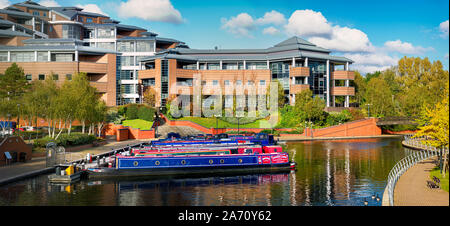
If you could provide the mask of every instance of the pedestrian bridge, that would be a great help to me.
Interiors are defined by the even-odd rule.
[[[417,125],[417,123],[415,120],[415,118],[409,117],[385,117],[381,118],[378,118],[377,122],[377,126],[394,125]]]

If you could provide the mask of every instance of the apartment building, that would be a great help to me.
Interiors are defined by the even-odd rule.
[[[158,51],[175,47],[183,42],[173,39],[160,37],[155,33],[147,31],[147,29],[135,26],[123,24],[102,14],[87,12],[78,7],[46,7],[32,1],[26,1],[21,3],[17,3],[0,10],[0,74],[14,62],[23,68],[28,80],[42,79],[52,74],[52,78],[61,82],[79,72],[87,73],[92,85],[97,87],[99,93],[109,106],[140,102],[137,73],[139,62],[143,58],[152,56]]]
[[[354,72],[349,70],[349,66],[353,61],[344,57],[331,55],[331,51],[317,46],[303,39],[295,36],[266,49],[191,49],[184,45],[180,45],[175,48],[165,50],[157,53],[153,56],[142,59],[140,64],[139,81],[145,89],[152,87],[158,94],[157,102],[160,106],[164,106],[169,96],[173,95],[178,96],[181,90],[189,90],[191,94],[194,78],[200,78],[202,85],[216,86],[225,91],[230,84],[239,85],[260,86],[267,87],[272,80],[279,80],[285,92],[286,102],[295,105],[295,95],[303,90],[308,89],[312,90],[313,94],[325,100],[327,107],[350,107],[350,97],[355,95],[354,80]],[[210,91],[202,91],[204,96],[213,95]]]

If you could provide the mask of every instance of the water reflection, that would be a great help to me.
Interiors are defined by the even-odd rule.
[[[363,205],[364,198],[369,201],[369,205],[382,205],[371,198],[374,194],[381,197],[385,186],[388,173],[398,160],[413,152],[401,146],[400,139],[376,139],[304,142],[288,143],[286,149],[293,160],[297,162],[297,172],[284,174],[247,175],[228,177],[218,177],[141,181],[83,181],[69,185],[56,185],[49,183],[45,175],[28,180],[0,187],[0,205],[70,205],[147,206],[235,206],[250,205],[264,206],[335,205],[339,206],[352,205]]]

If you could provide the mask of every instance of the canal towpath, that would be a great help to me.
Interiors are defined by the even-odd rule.
[[[0,167],[0,186],[9,183],[41,174],[52,172],[55,169],[52,167],[46,167],[46,157],[36,157],[31,160],[27,162],[23,163],[19,162],[4,166]],[[108,152],[112,150],[124,147],[128,145],[132,145],[152,140],[154,139],[146,139],[144,140],[134,140],[120,141],[109,140],[107,144],[97,147],[92,147],[88,148],[78,151],[72,153],[79,159],[83,157],[88,153],[92,155],[96,155]]]
[[[434,170],[436,157],[419,162],[407,170],[399,179],[394,189],[394,206],[449,206],[449,193],[441,189],[432,189],[427,186],[427,181],[431,180],[430,177],[430,171]],[[403,141],[402,146],[420,151],[422,149],[411,145]],[[383,199],[383,206],[388,206],[386,199]]]

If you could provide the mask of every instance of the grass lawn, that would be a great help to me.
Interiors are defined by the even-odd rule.
[[[124,126],[128,126],[137,129],[146,130],[150,130],[152,126],[153,122],[140,119],[136,119],[132,120],[126,120],[122,122],[123,127]]]
[[[181,120],[190,121],[198,124],[208,128],[216,128],[218,125],[218,128],[238,128],[238,124],[234,124],[224,121],[219,118],[216,125],[216,118],[212,117],[211,118],[191,117],[183,117],[175,120]],[[270,125],[269,120],[265,119],[261,119],[254,122],[246,124],[241,124],[240,123],[239,128],[271,128]],[[279,118],[278,123],[280,120]]]
[[[447,172],[445,176],[445,178],[443,178],[441,172],[440,174],[440,169],[436,167],[430,173],[430,179],[432,179],[434,175],[435,176],[440,179],[440,185],[442,190],[449,192],[449,173]]]

